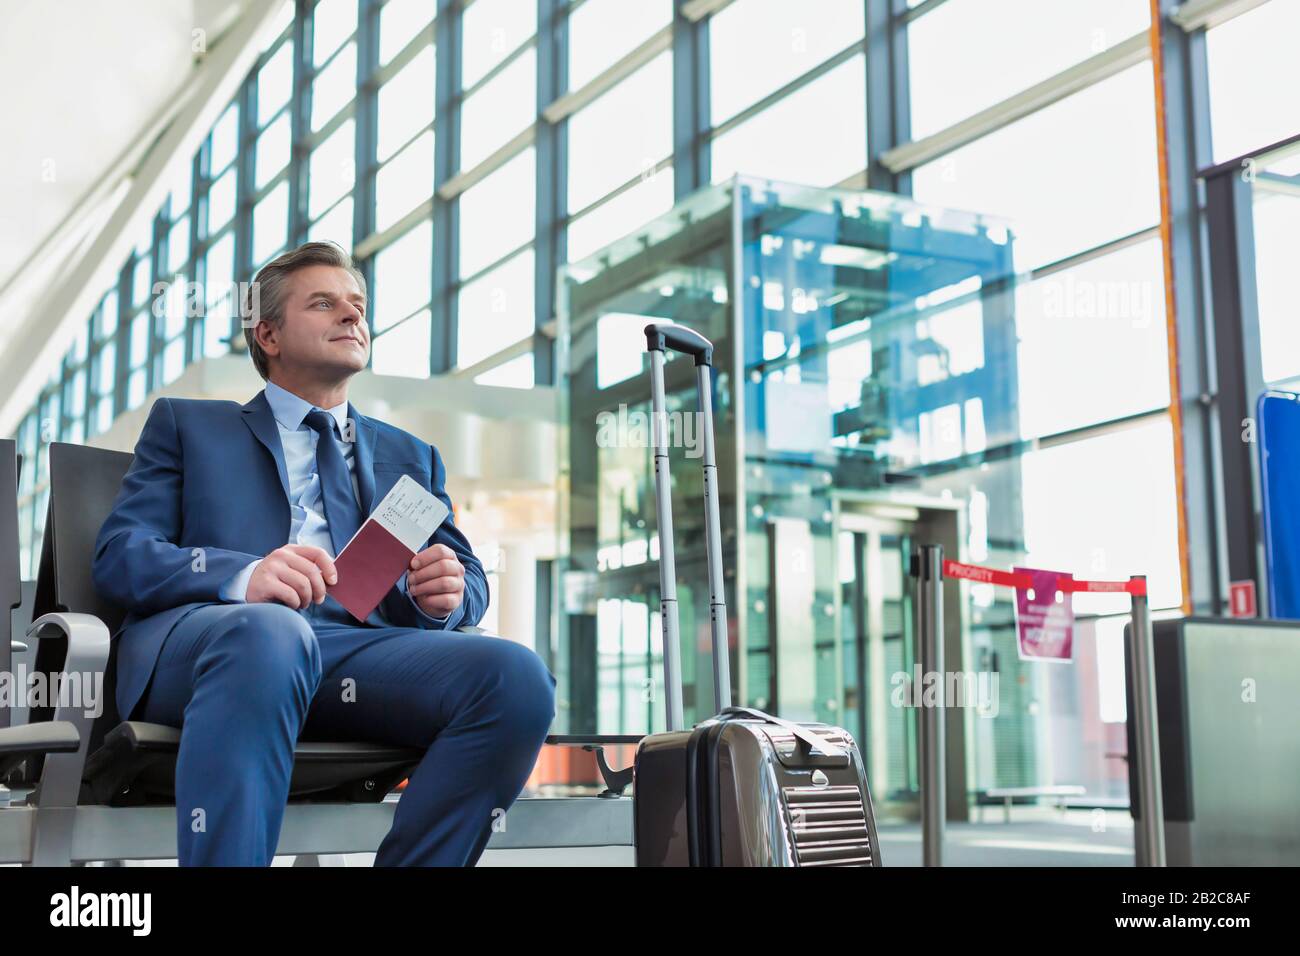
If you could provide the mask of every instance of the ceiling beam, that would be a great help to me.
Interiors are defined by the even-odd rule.
[[[126,193],[105,220],[102,228],[70,256],[66,266],[55,271],[47,287],[31,296],[34,305],[25,316],[10,322],[15,332],[0,357],[0,380],[10,384],[9,392],[0,398],[0,434],[12,434],[39,394],[41,388],[90,315],[102,291],[105,277],[116,272],[142,226],[153,217],[171,185],[167,174],[175,159],[193,155],[254,64],[259,52],[258,41],[278,17],[281,4],[248,3],[239,19],[212,45],[196,67],[178,109],[137,164],[104,183],[106,199],[119,190]]]

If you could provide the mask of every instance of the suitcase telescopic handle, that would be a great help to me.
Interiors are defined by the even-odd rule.
[[[713,344],[699,333],[689,328],[670,323],[655,323],[644,327],[648,351],[665,351],[670,348],[693,357],[697,366],[712,365]]]
[[[710,595],[710,619],[712,639],[715,700],[718,711],[731,706],[727,617],[723,575],[717,471],[712,408],[712,343],[697,331],[670,323],[653,323],[644,328],[650,363],[653,453],[659,540],[659,565],[667,727],[671,731],[681,729],[683,721],[680,651],[668,446],[670,439],[665,390],[664,371],[667,349],[694,356],[702,449],[705,514],[705,539]]]

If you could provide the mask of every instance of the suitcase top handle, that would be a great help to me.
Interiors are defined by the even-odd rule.
[[[812,731],[796,723],[756,709],[736,706],[732,706],[724,709],[717,717],[724,720],[730,717],[748,717],[758,719],[779,726],[792,734],[811,754],[824,756],[831,759],[836,765],[847,766],[850,761],[849,753]]]
[[[712,366],[713,344],[699,333],[689,328],[671,323],[655,323],[646,326],[644,330],[647,341],[647,351],[665,351],[670,348],[694,357],[696,366]]]

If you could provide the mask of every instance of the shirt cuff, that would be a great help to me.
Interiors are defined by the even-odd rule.
[[[451,618],[450,614],[439,617],[434,617],[423,610],[413,596],[409,594],[407,576],[404,572],[397,584],[398,589],[405,595],[418,615],[424,621],[436,627],[444,627]]]
[[[252,574],[260,563],[261,558],[248,564],[239,572],[227,580],[219,589],[219,597],[224,601],[232,603],[242,603],[246,601],[246,593]]]

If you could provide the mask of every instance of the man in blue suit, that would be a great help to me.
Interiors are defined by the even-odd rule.
[[[367,620],[355,619],[325,591],[337,578],[333,559],[384,495],[405,473],[451,508],[438,450],[396,427],[363,416],[346,400],[350,378],[368,365],[369,345],[364,279],[339,246],[308,242],[262,268],[243,303],[248,348],[266,387],[247,403],[159,398],[151,410],[113,509],[98,534],[92,575],[101,595],[129,611],[116,640],[117,707],[122,717],[181,727],[175,787],[181,865],[269,865],[276,850],[297,739],[353,739],[421,747],[426,754],[411,776],[375,865],[474,865],[494,826],[523,789],[554,715],[555,679],[532,649],[505,639],[455,631],[480,620],[490,599],[482,566],[449,515]]]

